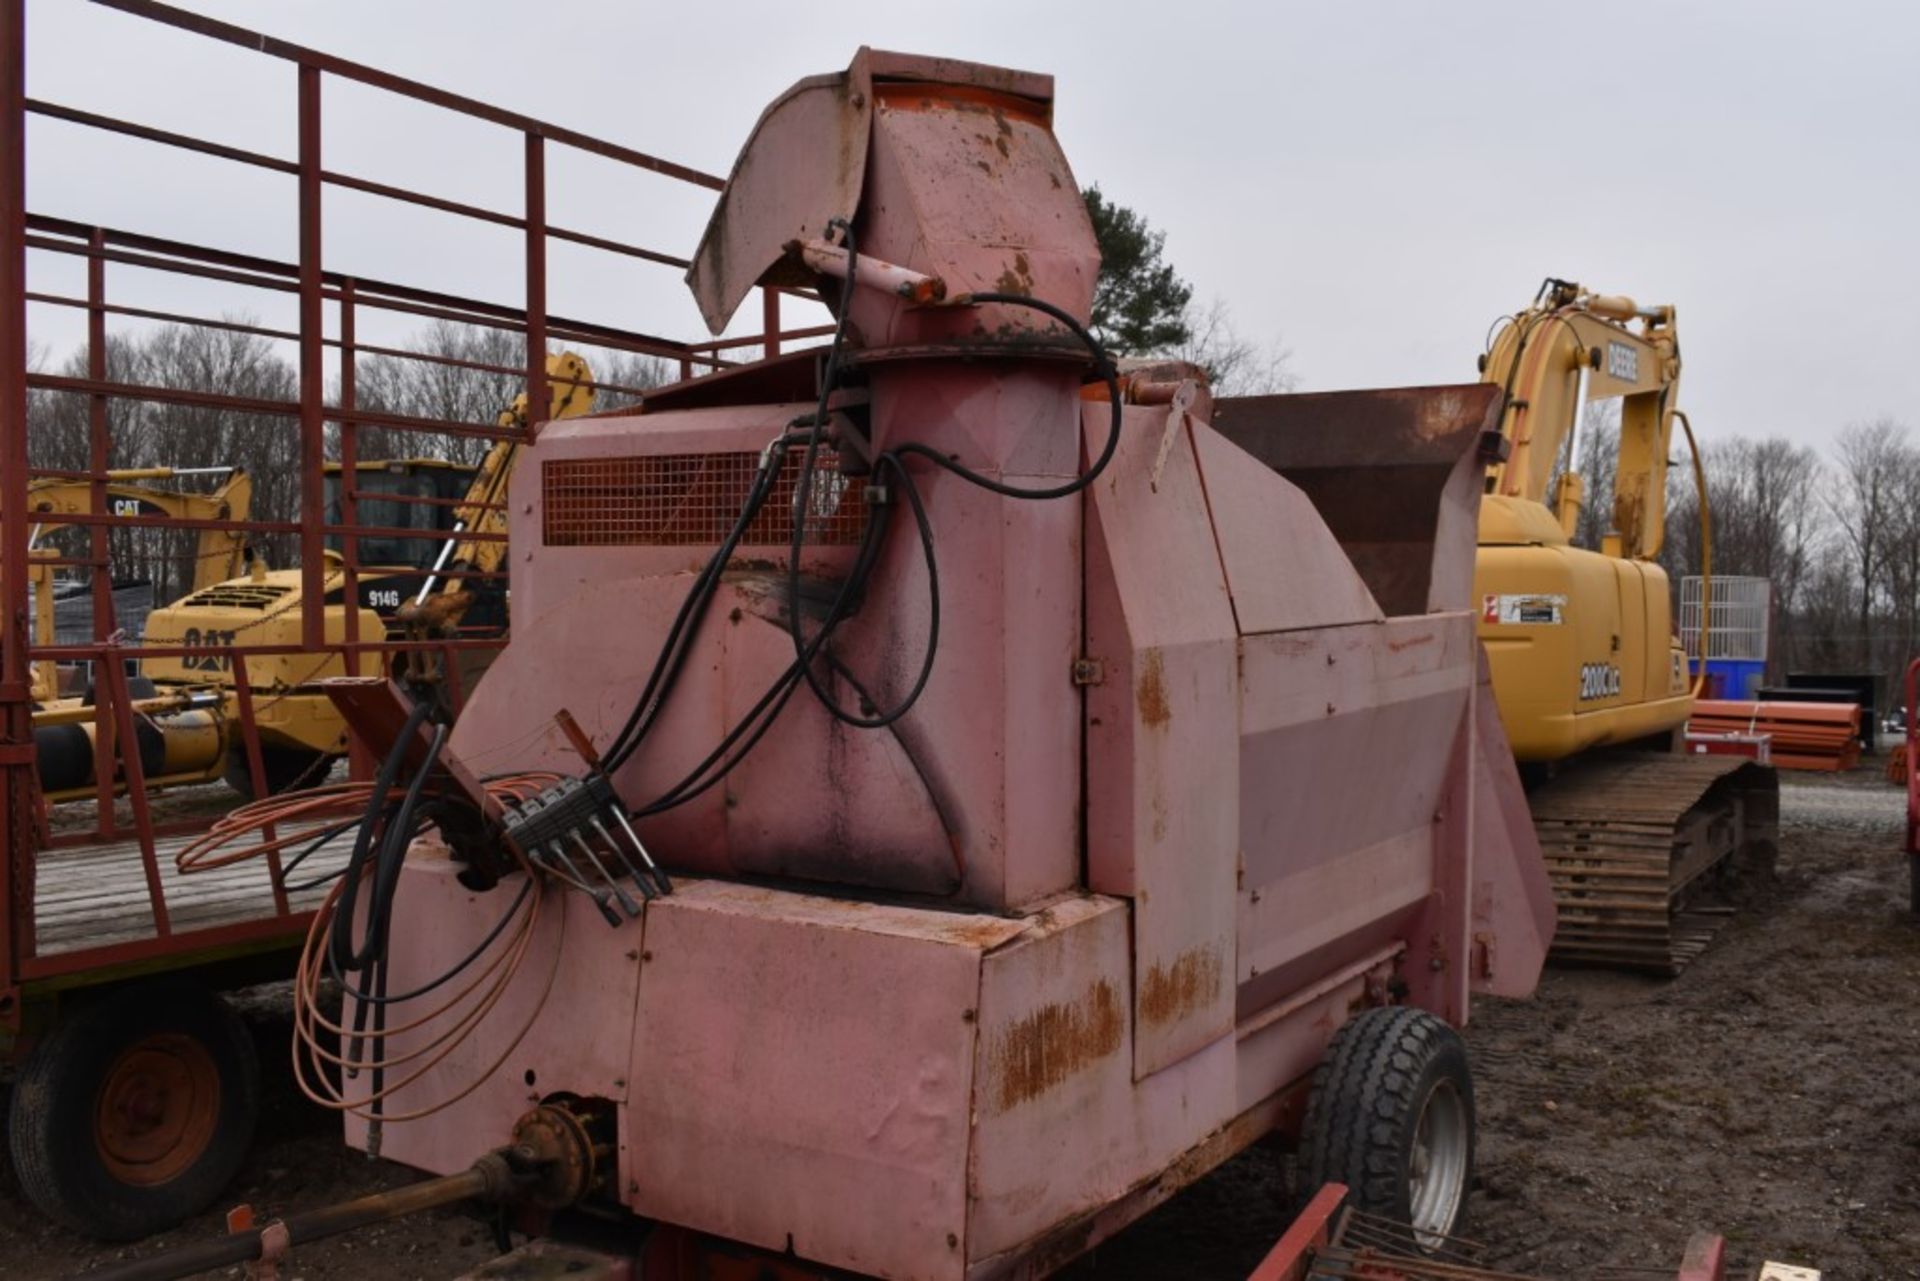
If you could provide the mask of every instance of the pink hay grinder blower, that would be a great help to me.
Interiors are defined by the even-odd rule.
[[[1529,994],[1551,936],[1554,906],[1479,653],[1470,598],[1478,495],[1498,412],[1496,389],[1474,386],[1214,400],[1195,366],[1113,364],[1086,330],[1099,256],[1079,187],[1052,132],[1049,76],[863,48],[845,72],[802,80],[767,108],[733,169],[687,278],[716,334],[756,284],[815,290],[836,314],[833,342],[654,391],[637,410],[543,424],[518,467],[511,492],[513,638],[449,730],[421,690],[347,681],[333,692],[387,763],[356,865],[317,931],[302,977],[334,971],[348,991],[337,1047],[310,999],[299,1018],[308,1083],[346,1112],[349,1142],[511,1205],[516,1226],[557,1236],[570,1223],[629,1234],[587,1272],[648,1278],[865,1276],[936,1281],[1045,1276],[1264,1135],[1297,1138],[1307,1179],[1348,1185],[1351,1205],[1400,1225],[1416,1249],[1455,1228],[1471,1182],[1475,1102],[1460,1037],[1474,993]]]

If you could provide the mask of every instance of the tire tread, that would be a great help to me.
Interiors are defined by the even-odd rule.
[[[1310,1196],[1327,1182],[1347,1184],[1351,1204],[1363,1212],[1400,1220],[1406,1218],[1406,1188],[1402,1173],[1404,1135],[1431,1063],[1457,1056],[1459,1080],[1472,1121],[1472,1094],[1463,1045],[1452,1028],[1430,1013],[1408,1006],[1371,1009],[1345,1023],[1336,1033],[1312,1078],[1300,1149],[1301,1198]],[[1464,1203],[1454,1227],[1465,1219]]]
[[[130,983],[62,1016],[22,1064],[15,1081],[8,1119],[8,1148],[24,1194],[50,1219],[80,1234],[104,1240],[128,1241],[167,1228],[210,1205],[239,1167],[251,1143],[259,1108],[259,1064],[249,1032],[225,1001],[198,985],[178,978]],[[87,1071],[104,1068],[128,1036],[163,1026],[167,1010],[181,1027],[198,1026],[221,1072],[222,1114],[202,1161],[166,1184],[136,1189],[114,1182],[103,1192],[104,1167],[98,1167],[89,1131],[92,1100],[79,1093]]]

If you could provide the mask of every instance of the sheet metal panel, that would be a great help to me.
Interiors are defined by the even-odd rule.
[[[1129,969],[1129,910],[1122,900],[1091,897],[1068,899],[1040,913],[1029,932],[985,957],[981,980],[979,1057],[974,1080],[974,1153],[968,1176],[973,1209],[966,1242],[970,1264],[1008,1251],[1079,1215],[1109,1203],[1159,1172],[1234,1116],[1234,1058],[1232,1038],[1222,1038],[1180,1062],[1136,1083],[1129,1049],[1134,1023],[1124,981]]]
[[[485,1083],[444,1110],[419,1120],[384,1123],[381,1156],[441,1175],[466,1169],[481,1152],[507,1141],[520,1114],[557,1091],[622,1101],[627,1093],[629,1046],[644,940],[644,921],[635,919],[611,930],[584,895],[555,889],[547,894],[527,955],[497,1004],[485,1015],[478,1034],[466,1038],[415,1083],[396,1091],[385,1108],[393,1116],[448,1098],[478,1078]],[[445,970],[480,943],[505,912],[519,886],[512,878],[484,894],[468,890],[456,880],[458,868],[438,845],[416,843],[396,893],[396,928],[392,931],[390,991],[404,991]],[[388,1058],[393,1061],[445,1032],[460,1015],[390,1036]],[[347,1117],[346,1141],[363,1148],[368,1140],[365,1121]],[[364,1097],[370,1078],[364,1073],[348,1082],[349,1096]],[[418,1068],[424,1060],[389,1072],[389,1085]],[[425,1001],[399,1007],[413,1019]],[[508,945],[503,937],[487,959]],[[527,1032],[508,1050],[516,1032]]]
[[[1453,762],[1474,670],[1472,622],[1464,615],[1388,619],[1381,623],[1241,639],[1241,875],[1238,952],[1243,1007],[1255,1008],[1318,976],[1326,966],[1391,940],[1403,916],[1434,890],[1440,813],[1455,773]]]
[[[878,905],[707,881],[649,906],[646,961],[632,1046],[632,1078],[640,1083],[624,1121],[634,1159],[626,1199],[641,1214],[864,1273],[931,1280],[961,1276],[981,954],[1027,928],[1021,920]]]
[[[1381,609],[1305,493],[1213,429],[1196,425],[1191,433],[1239,631],[1249,634],[1381,620]]]
[[[1088,651],[1103,664],[1103,679],[1088,690],[1088,885],[1093,891],[1132,897],[1134,908],[1134,1071],[1143,1078],[1231,1031],[1233,1015],[1234,903],[1238,843],[1237,774],[1221,765],[1237,755],[1234,620],[1184,412],[1134,406],[1113,462],[1091,492],[1087,584]],[[1099,449],[1108,427],[1105,405],[1086,412],[1088,449]]]

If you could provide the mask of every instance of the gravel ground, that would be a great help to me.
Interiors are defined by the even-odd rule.
[[[1476,1073],[1481,1142],[1468,1234],[1485,1243],[1489,1265],[1523,1275],[1579,1280],[1603,1265],[1675,1267],[1689,1233],[1707,1227],[1727,1234],[1740,1263],[1773,1257],[1824,1267],[1829,1278],[1920,1278],[1920,1117],[1909,1103],[1920,1046],[1920,931],[1907,918],[1901,799],[1870,764],[1846,777],[1785,775],[1781,863],[1775,883],[1757,891],[1708,952],[1677,980],[1659,981],[1597,971],[1550,971],[1532,1001],[1482,1001],[1468,1035]],[[1225,1166],[1069,1270],[1075,1281],[1244,1277],[1287,1224],[1287,1157],[1259,1147]],[[298,1099],[284,1069],[287,1028],[282,1007],[269,998],[249,1009],[267,1066],[262,1137],[233,1194],[269,1215],[403,1184],[407,1173],[345,1151],[335,1121]],[[490,1231],[476,1219],[448,1212],[303,1248],[291,1276],[397,1281],[449,1278],[491,1255]],[[0,1162],[0,1279],[55,1277],[204,1238],[221,1230],[215,1213],[139,1246],[105,1250],[39,1221]]]

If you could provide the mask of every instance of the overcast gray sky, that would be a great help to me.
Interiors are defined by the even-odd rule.
[[[1206,299],[1223,298],[1246,337],[1289,347],[1304,390],[1471,380],[1489,322],[1525,304],[1546,274],[1678,308],[1687,363],[1681,400],[1705,436],[1782,434],[1818,445],[1847,423],[1886,414],[1920,425],[1920,216],[1920,7],[1906,4],[1182,3],[627,3],[581,0],[189,0],[186,6],[724,175],[762,106],[798,76],[843,67],[859,43],[1015,65],[1056,76],[1058,131],[1077,176],[1140,211],[1166,234],[1166,255]],[[174,33],[79,0],[29,0],[29,93],[289,157],[295,153],[290,65]],[[29,138],[29,204],[34,210],[291,257],[294,231],[291,180],[98,138],[61,122],[33,121]],[[330,81],[326,164],[340,170],[512,208],[519,188],[519,147],[512,137]],[[485,228],[465,236],[371,198],[333,192],[326,205],[329,265],[518,303],[518,240]],[[712,198],[656,179],[636,181],[598,160],[556,159],[554,221],[686,254],[697,239]],[[558,255],[555,307],[682,338],[702,332],[676,271],[644,266],[588,273]],[[204,305],[291,322],[284,301],[221,297]],[[36,308],[34,332],[56,350],[78,335],[70,320]],[[183,301],[179,286],[118,275],[115,286],[161,304]],[[35,261],[36,286],[77,286],[72,268]]]

